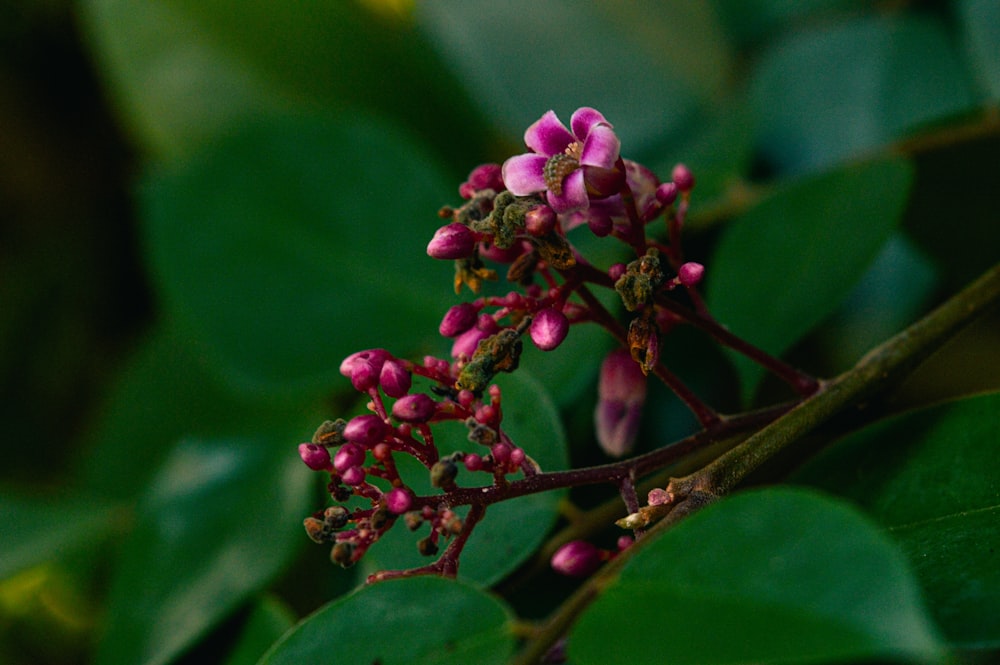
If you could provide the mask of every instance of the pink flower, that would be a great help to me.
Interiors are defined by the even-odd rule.
[[[619,158],[620,141],[602,114],[594,109],[583,107],[574,112],[570,123],[572,133],[564,126],[553,111],[549,111],[527,129],[524,136],[525,143],[532,152],[509,158],[502,166],[502,178],[509,191],[518,197],[545,191],[549,205],[559,214],[588,208],[591,195],[598,199],[614,194],[620,189],[624,175],[615,168]]]

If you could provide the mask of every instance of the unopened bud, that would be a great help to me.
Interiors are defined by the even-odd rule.
[[[341,478],[344,484],[350,486],[356,486],[361,484],[365,481],[366,473],[359,465],[345,469],[341,474]]]
[[[299,454],[304,463],[311,469],[319,471],[329,469],[331,460],[328,450],[322,446],[310,443],[303,443],[298,446]]]
[[[703,265],[695,262],[686,262],[679,267],[678,272],[678,279],[681,284],[687,287],[695,286],[701,281],[705,273],[705,269]]]
[[[402,363],[394,359],[385,361],[380,373],[379,384],[387,396],[397,398],[404,396],[408,393],[412,384],[412,378],[410,372],[404,367]]]
[[[355,547],[352,543],[346,541],[335,544],[331,551],[331,561],[345,568],[349,567],[354,564],[353,555]]]
[[[444,260],[465,258],[472,255],[476,242],[474,233],[465,225],[458,223],[451,223],[438,229],[427,246],[427,252],[431,257]]]
[[[593,545],[585,541],[576,540],[565,544],[554,554],[550,562],[553,569],[560,574],[573,577],[585,577],[591,574],[600,566],[602,557],[599,550]]]
[[[527,212],[525,218],[525,228],[527,232],[533,236],[542,237],[547,235],[554,230],[557,220],[555,211],[547,205],[538,205]]]
[[[339,368],[340,373],[347,378],[351,377],[356,365],[363,363],[371,363],[376,369],[376,373],[381,370],[382,365],[387,359],[392,357],[390,353],[383,349],[369,349],[354,353],[343,360]]]
[[[393,404],[392,411],[392,416],[403,422],[412,423],[420,423],[428,421],[436,412],[437,407],[437,403],[427,395],[423,393],[417,393],[402,397]]]
[[[569,322],[566,316],[559,310],[552,308],[547,308],[535,314],[529,329],[529,334],[532,340],[541,351],[550,351],[558,347],[566,337],[569,329]]]
[[[413,500],[412,494],[407,490],[400,487],[391,489],[385,496],[386,508],[392,513],[398,515],[406,513],[411,507]]]
[[[472,328],[477,323],[478,313],[477,308],[471,303],[461,303],[450,308],[446,313],[439,326],[439,332],[442,336],[451,338],[456,337]]]
[[[360,466],[365,460],[365,450],[356,444],[350,443],[345,443],[336,453],[333,460],[333,466],[337,471],[342,473],[350,467]]]
[[[629,453],[634,446],[639,429],[643,406],[646,398],[647,384],[646,377],[639,366],[624,349],[617,349],[609,354],[602,363],[598,387],[599,399],[595,411],[595,428],[598,442],[603,450],[612,457],[621,457]]]
[[[330,506],[324,510],[323,524],[329,529],[333,530],[342,528],[349,522],[349,514],[347,510],[341,506]]]
[[[693,174],[685,164],[677,164],[672,171],[672,180],[681,192],[688,192],[693,189],[695,183],[695,179]]]
[[[344,430],[344,437],[351,442],[367,448],[376,444],[382,440],[387,432],[388,426],[380,417],[374,414],[364,414],[352,418],[347,424]]]

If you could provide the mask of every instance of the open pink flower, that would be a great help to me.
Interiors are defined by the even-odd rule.
[[[545,190],[549,204],[558,214],[588,208],[590,197],[601,198],[617,193],[625,176],[615,168],[619,158],[620,142],[610,125],[601,113],[591,108],[583,107],[574,112],[570,124],[572,132],[563,125],[551,109],[525,131],[524,141],[532,152],[509,158],[502,166],[502,178],[509,191],[517,196],[525,196]]]

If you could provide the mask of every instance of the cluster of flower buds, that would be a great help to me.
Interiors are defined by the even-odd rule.
[[[532,461],[504,434],[497,374],[518,369],[525,334],[542,351],[554,351],[565,341],[572,325],[592,322],[617,334],[625,349],[612,353],[602,365],[595,422],[598,440],[609,456],[624,457],[634,445],[646,392],[646,375],[658,367],[661,336],[679,320],[661,301],[676,287],[691,294],[704,275],[703,265],[683,261],[679,236],[694,178],[683,164],[675,168],[669,182],[662,183],[648,168],[620,157],[620,142],[611,125],[596,109],[578,108],[567,129],[551,110],[528,128],[523,139],[531,152],[475,168],[458,189],[464,203],[438,211],[445,223],[433,234],[426,251],[432,258],[455,261],[455,293],[467,286],[477,298],[451,307],[440,322],[439,333],[452,341],[450,361],[428,356],[418,363],[396,358],[383,349],[365,350],[346,358],[339,369],[356,390],[368,396],[368,414],[323,424],[309,443],[300,444],[301,458],[310,468],[330,474],[329,493],[337,504],[306,519],[306,531],[314,540],[333,544],[332,559],[345,566],[355,562],[400,517],[414,530],[427,522],[432,532],[417,545],[424,554],[438,553],[440,541],[462,533],[463,523],[444,496],[459,487],[459,471],[492,473],[496,484],[506,483],[508,474],[536,474]],[[600,269],[581,256],[567,234],[584,225],[596,236],[617,238],[631,251],[635,259]],[[446,419],[465,422],[474,451],[442,456],[435,445],[433,425]],[[428,470],[432,484],[443,494],[420,497],[400,475],[395,460],[400,454],[414,457]],[[613,314],[588,292],[589,285],[615,289],[631,318],[625,335]],[[580,546],[561,553],[559,568],[581,571],[602,558]],[[511,290],[504,295],[479,296],[484,281],[498,279],[497,268],[504,265]],[[666,220],[665,242],[648,238],[646,226],[658,217]],[[430,386],[426,391],[414,391],[414,375]],[[365,507],[347,507],[348,500],[360,497]]]
[[[438,552],[438,542],[462,531],[462,520],[439,495],[419,496],[400,475],[396,461],[401,454],[415,458],[426,468],[431,486],[446,491],[456,488],[460,467],[467,471],[491,474],[496,482],[504,482],[512,474],[534,475],[538,470],[531,459],[506,436],[502,429],[501,390],[492,384],[484,392],[457,388],[462,368],[468,364],[427,356],[420,364],[394,357],[385,349],[371,349],[350,355],[340,366],[340,372],[349,379],[355,389],[369,397],[369,412],[347,420],[323,422],[310,441],[299,445],[300,457],[309,468],[329,474],[328,492],[337,504],[314,514],[303,521],[308,535],[316,542],[333,544],[331,559],[344,567],[354,564],[401,516],[412,531],[427,523],[431,528],[430,534],[418,542],[419,551],[429,556]],[[451,420],[465,423],[472,451],[442,456],[434,442],[433,424]],[[414,374],[429,381],[431,394],[412,391]],[[348,507],[353,496],[367,501],[366,507]]]

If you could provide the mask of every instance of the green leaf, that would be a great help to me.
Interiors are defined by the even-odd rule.
[[[624,657],[632,664],[663,663],[710,665],[741,662],[772,663],[910,659],[922,662],[942,662],[944,652],[922,607],[918,587],[900,551],[875,525],[844,503],[801,489],[778,488],[737,494],[692,516],[639,552],[623,568],[619,577],[582,616],[568,638],[570,660],[581,665],[618,662]]]
[[[337,370],[343,357],[358,350],[384,346],[402,355],[436,334],[437,324],[448,305],[453,266],[427,257],[425,247],[440,221],[433,213],[448,196],[448,188],[434,161],[417,149],[408,136],[374,120],[356,119],[329,120],[284,118],[250,125],[183,165],[151,175],[143,189],[142,204],[151,259],[167,303],[222,368],[229,383],[249,393],[288,390],[325,393],[333,385],[347,385]]]
[[[83,28],[125,123],[141,145],[157,156],[169,160],[181,158],[212,137],[251,119],[293,108],[294,98],[267,81],[232,53],[206,39],[195,20],[173,2],[159,0],[137,3],[126,0],[83,0],[77,4]]]
[[[171,662],[247,599],[271,581],[289,561],[301,544],[301,516],[307,511],[312,485],[298,458],[287,447],[266,437],[185,441],[174,450],[137,508],[135,529],[124,542],[108,601],[108,625],[94,661],[101,665],[151,665]]]
[[[1000,101],[1000,6],[992,0],[958,0],[955,4],[955,10],[962,29],[966,54],[971,61],[973,70],[992,101]]]
[[[761,121],[758,145],[771,162],[785,172],[820,170],[881,146],[918,125],[972,108],[976,101],[966,74],[942,26],[928,19],[898,16],[867,18],[796,31],[772,47],[760,60],[751,85],[750,100]]]
[[[0,533],[4,534],[0,542],[0,580],[4,580],[38,564],[67,557],[83,546],[100,541],[122,517],[115,504],[79,497],[46,498],[23,496],[12,488],[1,488],[0,493]]]
[[[904,209],[913,171],[904,160],[892,159],[834,171],[789,184],[733,222],[725,231],[708,266],[707,301],[714,316],[736,334],[772,354],[781,354],[840,306],[874,260],[890,236]],[[753,362],[734,355],[742,379],[745,399],[751,396],[763,372]]]
[[[592,3],[515,1],[508,2],[431,0],[416,4],[416,20],[468,88],[477,104],[489,111],[511,136],[520,138],[526,128],[550,108],[567,124],[574,109],[587,105],[598,109],[614,124],[622,140],[624,156],[631,157],[651,140],[676,132],[703,105],[707,106],[725,85],[732,56],[711,9],[703,3],[605,2]],[[686,57],[696,51],[698,58]]]
[[[252,608],[244,624],[239,637],[225,661],[223,665],[255,665],[269,648],[295,625],[295,614],[275,596],[263,596]]]
[[[558,505],[566,491],[549,491],[502,502],[489,507],[483,520],[477,525],[460,557],[459,577],[485,585],[495,584],[529,558],[544,540],[558,516]],[[553,402],[533,378],[522,369],[510,375],[499,375],[495,382],[502,388],[503,428],[513,442],[524,449],[546,472],[568,468],[567,444],[564,431]],[[434,560],[418,555],[416,540],[426,534],[426,530],[411,533],[398,522],[371,550],[363,561],[368,568],[377,570],[406,569],[428,564]],[[457,450],[482,454],[486,451],[467,440],[468,430],[462,423],[442,423],[435,427],[435,441],[443,456]],[[435,494],[441,491],[430,487],[428,470],[409,458],[396,460],[402,477],[420,495]],[[492,485],[492,476],[484,473],[471,474],[462,470],[456,480],[460,486]]]
[[[510,613],[497,599],[465,583],[436,577],[418,577],[388,581],[365,587],[322,608],[302,622],[261,659],[259,665],[300,665],[304,663],[372,664],[391,665],[500,664],[507,661],[515,646]]]
[[[1000,567],[996,566],[995,552],[1000,542],[1000,486],[995,473],[1000,427],[1000,394],[990,394],[895,417],[868,427],[844,439],[802,468],[791,480],[815,485],[850,498],[891,530],[909,556],[925,588],[932,612],[949,639],[964,646],[1000,646]]]

